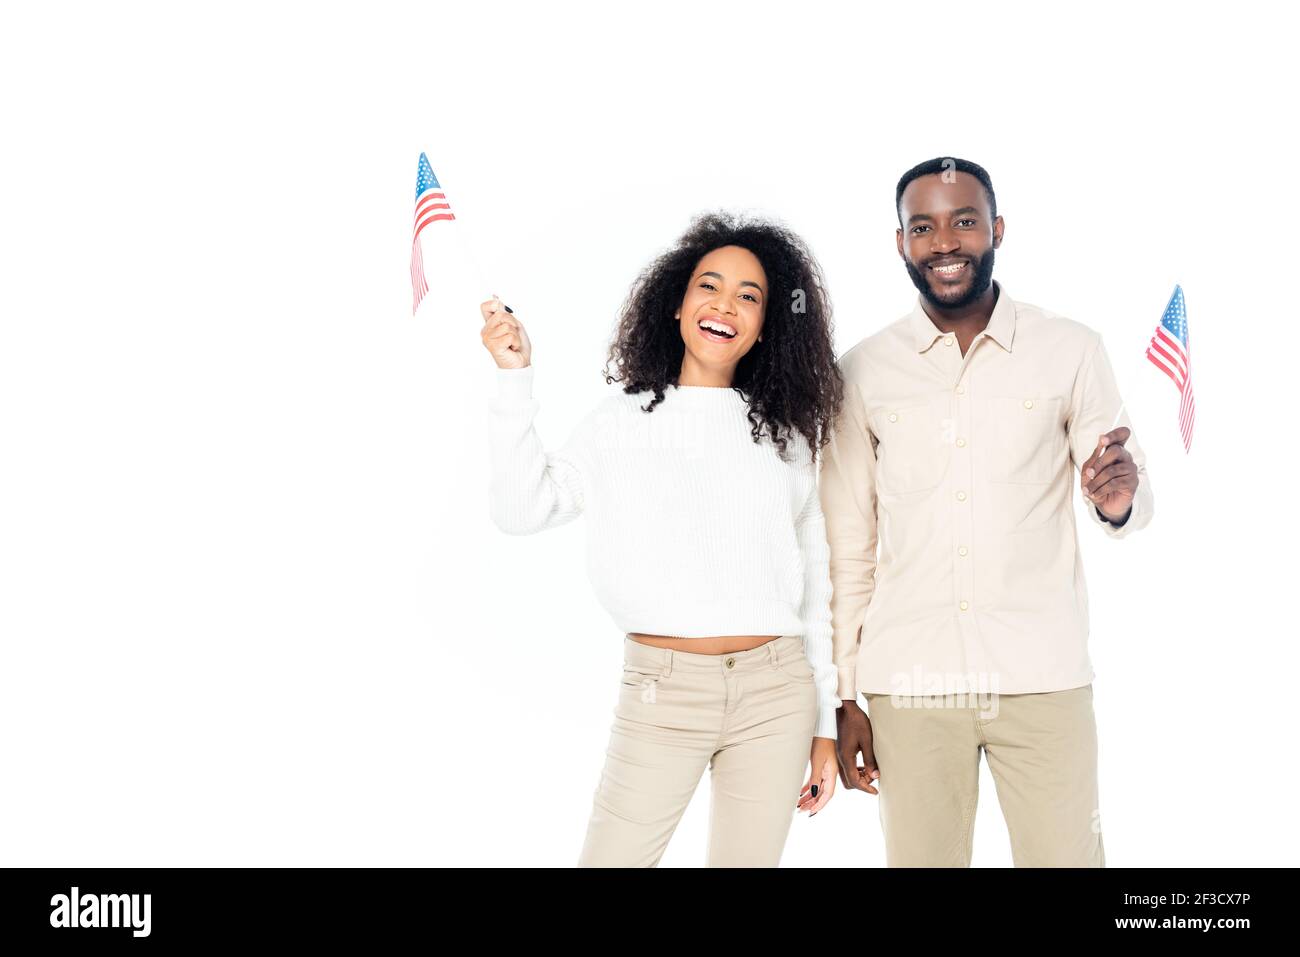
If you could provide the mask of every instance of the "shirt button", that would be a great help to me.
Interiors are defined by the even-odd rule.
[[[968,601],[962,600],[959,605],[960,609],[964,611],[968,610],[969,606]]]
[[[1026,399],[1023,404],[1025,409],[1032,409],[1033,403],[1031,399]]]
[[[958,438],[956,441],[956,445],[959,447],[965,447],[966,443],[965,438]]]
[[[958,555],[965,557],[968,553],[968,548],[965,546],[960,546],[958,549]]]
[[[950,336],[944,338],[944,343],[947,347],[953,345],[953,338]]]
[[[956,499],[959,501],[965,501],[967,497],[965,491],[958,491],[956,494]]]
[[[955,390],[957,395],[963,395],[965,391],[963,385],[958,385]]]
[[[891,412],[888,418],[890,422],[897,422],[898,418],[897,414]]]
[[[727,668],[733,668],[735,663],[735,658],[727,658],[725,663]]]

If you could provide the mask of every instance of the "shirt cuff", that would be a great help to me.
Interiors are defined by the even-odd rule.
[[[531,399],[534,368],[531,364],[517,368],[497,368],[495,372],[497,398],[519,401]]]
[[[814,737],[824,737],[837,740],[837,720],[836,713],[838,709],[834,706],[827,706],[818,708],[818,717],[814,732]]]
[[[841,700],[858,700],[858,690],[856,686],[856,665],[846,666],[838,669],[838,695]]]
[[[1085,497],[1085,510],[1094,523],[1101,527],[1104,532],[1111,538],[1122,538],[1142,526],[1143,495],[1135,494],[1128,517],[1123,525],[1117,526],[1111,523],[1106,517],[1101,514],[1096,505]]]

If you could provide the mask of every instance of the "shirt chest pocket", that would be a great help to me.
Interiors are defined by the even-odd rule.
[[[982,442],[989,479],[996,482],[1022,484],[1045,484],[1055,480],[1066,452],[1066,436],[1063,415],[1064,401],[1059,397],[1047,397],[1035,395],[991,396],[985,400],[984,428],[986,439]]]
[[[877,438],[876,455],[877,462],[876,479],[878,491],[885,494],[899,494],[934,489],[944,480],[950,459],[951,443],[951,421],[938,399],[914,399],[878,409],[871,418],[873,432]]]

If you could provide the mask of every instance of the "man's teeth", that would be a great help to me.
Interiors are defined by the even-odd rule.
[[[946,275],[950,275],[954,274],[964,267],[965,262],[930,267],[935,271]]]
[[[705,329],[733,338],[736,334],[736,330],[729,326],[709,320],[702,320],[699,325]]]

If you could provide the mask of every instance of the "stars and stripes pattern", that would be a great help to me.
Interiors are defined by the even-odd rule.
[[[1183,292],[1177,284],[1146,353],[1147,358],[1173,381],[1180,391],[1179,424],[1185,451],[1190,451],[1195,413],[1195,407],[1189,362],[1188,329]]]
[[[434,222],[455,219],[439,183],[432,170],[425,153],[421,152],[418,163],[413,238],[410,270],[413,292],[413,316],[428,290],[423,263],[420,236],[425,227]]]

